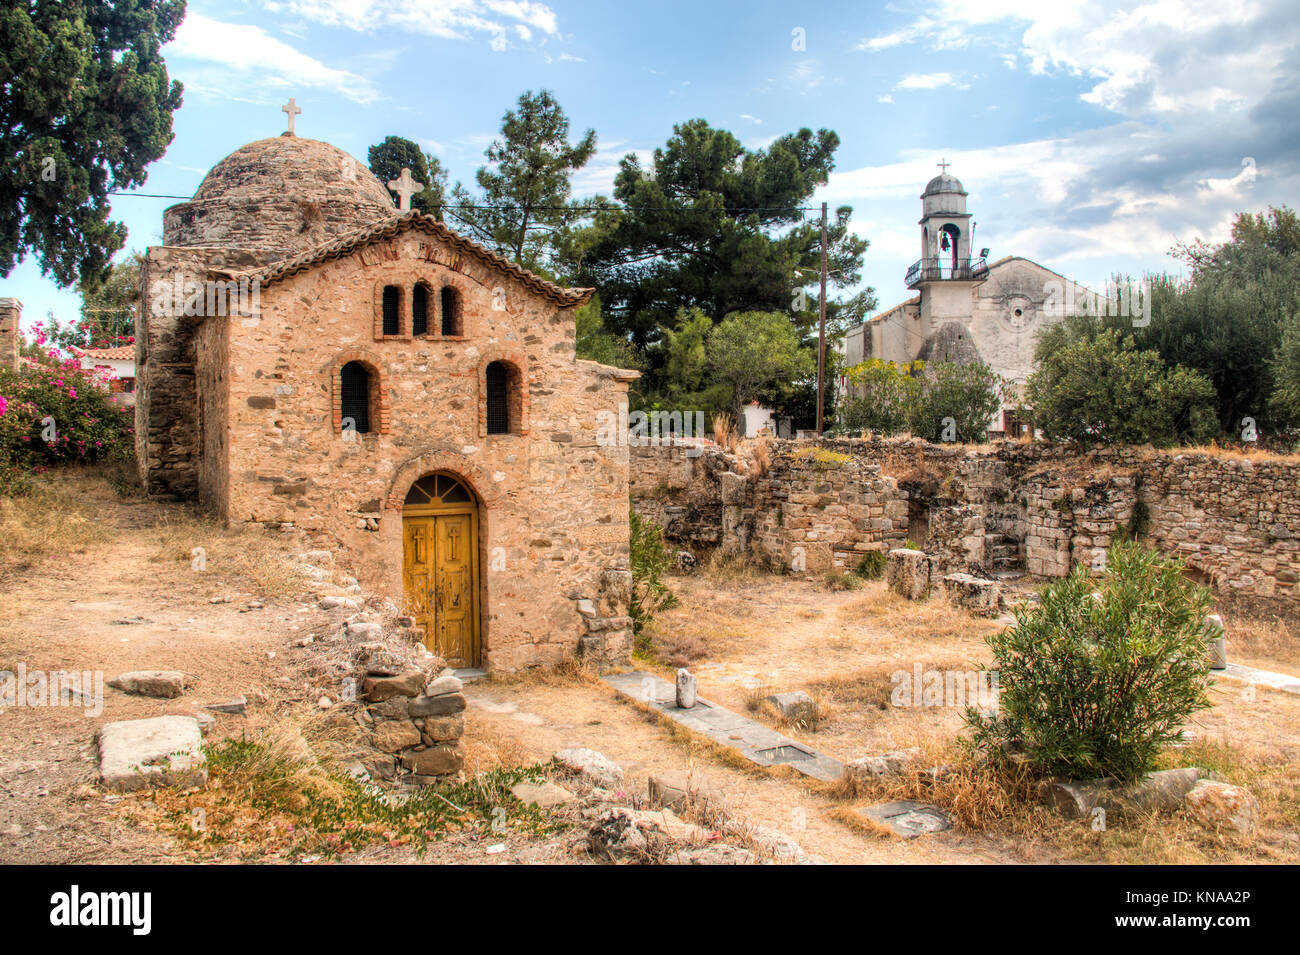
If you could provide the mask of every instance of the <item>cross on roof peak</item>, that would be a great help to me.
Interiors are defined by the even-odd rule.
[[[294,124],[295,116],[302,113],[302,109],[298,107],[293,97],[291,97],[287,104],[283,105],[280,109],[288,115],[288,129],[287,131],[289,135],[294,135]]]
[[[941,157],[941,161],[938,165],[941,169],[941,174],[946,174],[947,167],[951,164],[946,163],[946,158]]]
[[[397,193],[400,198],[399,210],[403,212],[410,212],[410,199],[413,194],[421,192],[424,188],[423,184],[413,181],[411,177],[411,170],[407,167],[402,167],[400,178],[388,182],[387,186],[389,190]]]

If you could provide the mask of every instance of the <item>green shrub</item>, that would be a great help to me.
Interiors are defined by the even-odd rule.
[[[1039,608],[1017,610],[1015,626],[986,638],[993,651],[1001,693],[997,713],[989,717],[968,709],[965,719],[973,731],[972,745],[995,760],[1019,753],[1037,773],[1075,778],[1110,777],[1132,781],[1153,768],[1159,749],[1176,739],[1188,715],[1208,707],[1208,663],[1204,626],[1210,594],[1184,576],[1183,565],[1131,541],[1111,547],[1107,568],[1100,578],[1090,577],[1088,567],[1078,566],[1068,578],[1045,588]]]
[[[884,553],[880,551],[867,551],[863,556],[854,572],[860,578],[873,580],[882,578],[886,564],[886,558]]]
[[[657,612],[672,606],[676,601],[676,597],[661,579],[673,562],[672,554],[664,543],[662,529],[652,521],[642,520],[634,509],[630,509],[630,559],[632,575],[632,589],[629,613],[633,621],[633,630],[639,646],[645,626],[652,621]]]

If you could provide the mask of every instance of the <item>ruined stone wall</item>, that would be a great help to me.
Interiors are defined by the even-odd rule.
[[[142,263],[136,341],[135,448],[141,480],[147,493],[189,500],[199,492],[199,397],[197,383],[198,329],[207,308],[206,287],[208,264],[215,259],[227,267],[252,268],[265,263],[265,257],[257,253],[215,249],[150,247]],[[202,306],[192,298],[196,290],[202,295]]]
[[[632,494],[638,512],[663,524],[670,538],[686,547],[744,547],[752,537],[766,553],[790,566],[794,546],[803,548],[808,570],[853,569],[855,553],[913,542],[928,554],[939,573],[1022,571],[1045,577],[1064,577],[1078,563],[1104,568],[1105,553],[1119,534],[1138,533],[1145,542],[1186,561],[1189,569],[1215,588],[1290,599],[1300,596],[1300,462],[1159,451],[1148,448],[1103,449],[1089,454],[1044,445],[1007,442],[976,449],[905,440],[876,441],[775,442],[770,472],[751,476],[743,462],[715,448],[702,453],[706,466],[685,462],[686,448],[632,448]]]
[[[14,298],[0,298],[0,367],[12,370],[18,368],[20,349],[20,322],[23,303]]]
[[[402,503],[412,483],[433,470],[450,470],[479,495],[482,649],[489,668],[505,670],[558,663],[578,649],[607,659],[625,659],[630,648],[627,447],[597,441],[602,411],[615,418],[626,397],[626,373],[576,358],[573,314],[477,261],[448,254],[435,238],[398,236],[263,286],[259,318],[226,320],[229,349],[229,490],[226,514],[230,520],[295,525],[346,557],[367,586],[400,600],[402,593]],[[432,317],[430,337],[411,337],[408,317],[403,335],[375,340],[377,290],[391,283],[408,295],[417,280],[460,290],[464,334],[442,339]],[[336,426],[337,375],[343,364],[356,360],[377,372],[385,412],[373,416],[371,432],[348,439]],[[515,364],[525,389],[519,433],[487,435],[482,391],[485,367],[497,358]]]

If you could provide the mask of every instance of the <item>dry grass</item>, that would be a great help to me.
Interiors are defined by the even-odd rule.
[[[834,716],[819,692],[809,692],[810,702],[798,708],[788,717],[768,698],[780,691],[770,686],[760,685],[746,689],[744,703],[747,712],[781,729],[796,732],[815,733]]]
[[[1223,619],[1228,640],[1229,660],[1249,661],[1251,665],[1293,673],[1299,672],[1296,661],[1300,659],[1300,611],[1281,601],[1256,602],[1246,598],[1220,598],[1219,612]]]
[[[749,550],[729,550],[715,549],[706,560],[699,565],[697,572],[716,585],[733,584],[740,581],[752,580],[770,575],[772,571],[769,559],[753,541]]]
[[[923,638],[927,640],[975,636],[981,637],[1001,629],[1001,625],[989,619],[973,617],[957,607],[938,597],[923,601],[910,601],[886,587],[883,583],[869,584],[867,593],[842,605],[838,612],[840,622],[847,624],[859,624],[888,630],[894,637],[909,640]]]
[[[719,446],[730,453],[735,453],[739,439],[735,429],[735,423],[731,416],[726,414],[719,414],[714,417],[712,422],[713,440]]]
[[[1239,446],[1219,446],[1216,440],[1207,445],[1184,446],[1171,453],[1198,453],[1221,459],[1248,460],[1259,462],[1300,463],[1300,453],[1276,452],[1254,445],[1243,444]]]
[[[68,469],[39,476],[30,495],[17,498],[0,497],[0,576],[24,570],[61,555],[85,553],[111,540],[113,529],[102,520],[102,504],[115,498],[98,469]]]

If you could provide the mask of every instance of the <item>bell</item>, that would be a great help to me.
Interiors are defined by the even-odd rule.
[[[941,243],[940,247],[942,251],[948,251],[950,248],[950,241],[949,236],[946,232],[941,235]]]

